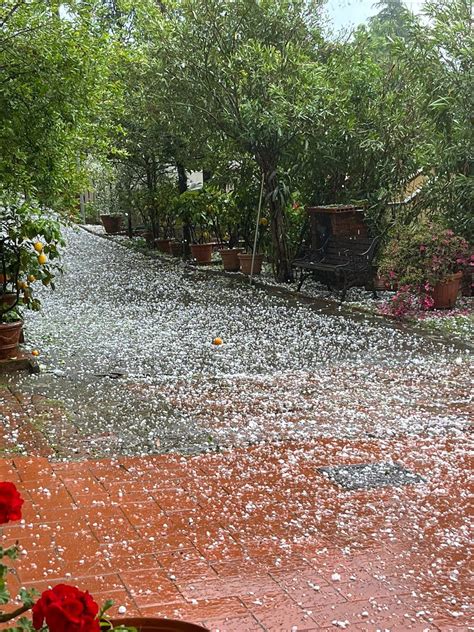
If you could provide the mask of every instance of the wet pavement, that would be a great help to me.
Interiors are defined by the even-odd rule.
[[[23,522],[2,528],[1,546],[17,538],[25,550],[10,581],[13,590],[24,584],[42,589],[63,580],[89,590],[99,602],[111,596],[126,615],[165,616],[202,622],[215,632],[249,631],[290,632],[328,629],[458,631],[470,629],[470,472],[472,468],[470,360],[466,352],[382,321],[244,286],[240,281],[187,269],[181,264],[155,260],[82,231],[70,232],[65,271],[54,294],[44,296],[44,314],[28,317],[27,343],[41,351],[42,374],[0,382],[1,479],[15,481],[26,499]],[[215,335],[225,340],[221,348],[211,345]]]
[[[41,589],[63,580],[89,590],[98,601],[113,597],[116,610],[126,608],[126,615],[163,616],[202,622],[214,631],[289,631],[337,629],[374,630],[469,630],[469,521],[468,516],[470,464],[464,438],[423,438],[411,436],[388,441],[335,439],[261,446],[193,457],[166,455],[50,464],[46,459],[20,457],[0,464],[3,479],[15,480],[27,500],[23,524],[3,528],[3,542],[18,539],[27,552],[17,566],[16,586],[28,584]],[[418,477],[417,482],[353,490],[345,489],[328,479],[319,468],[339,465],[396,462]]]
[[[119,454],[146,454],[176,450],[193,453],[268,440],[297,440],[326,436],[392,436],[402,432],[463,432],[469,423],[470,381],[468,351],[437,342],[379,318],[365,317],[322,302],[307,303],[263,289],[252,289],[234,276],[222,277],[186,268],[183,264],[153,259],[78,229],[68,232],[69,245],[65,258],[65,272],[54,293],[44,292],[44,313],[28,315],[27,338],[30,348],[38,348],[43,368],[41,375],[9,382],[12,392],[31,412],[40,399],[57,404],[59,411],[52,426],[40,418],[38,428],[58,458],[113,456]],[[225,342],[218,348],[211,344],[217,335]],[[17,451],[24,447],[16,441]]]

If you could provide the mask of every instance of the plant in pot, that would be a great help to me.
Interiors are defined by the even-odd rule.
[[[214,231],[216,219],[216,207],[211,201],[208,194],[203,190],[187,191],[179,196],[177,202],[181,221],[188,224],[190,228],[191,244],[190,243],[192,257],[197,263],[202,265],[211,263],[213,244],[209,242],[212,230]]]
[[[472,255],[467,241],[441,225],[425,221],[408,227],[400,227],[395,231],[384,250],[379,267],[379,274],[397,283],[404,293],[411,292],[420,296],[426,295],[427,299],[422,302],[426,309],[433,307],[437,309],[452,308],[456,302],[464,269],[473,265]],[[391,302],[400,303],[396,295]]]
[[[175,182],[166,176],[158,186],[155,195],[154,209],[156,215],[154,225],[157,232],[154,243],[158,250],[166,254],[173,254],[172,247],[175,231],[175,202],[177,195],[177,188]]]
[[[238,255],[243,252],[243,248],[239,247],[240,222],[241,216],[235,197],[231,194],[219,191],[218,194],[217,203],[219,207],[218,220],[216,228],[216,233],[218,236],[218,241],[224,246],[218,250],[221,257],[224,270],[230,272],[237,272],[240,268],[240,264]]]
[[[41,304],[35,293],[35,284],[39,283],[54,288],[54,276],[59,267],[59,248],[63,243],[58,221],[52,217],[48,217],[41,211],[25,202],[3,208],[3,216],[0,220],[0,358],[4,359],[15,355],[22,336],[22,309],[40,310]]]
[[[11,569],[3,560],[15,561],[18,557],[21,550],[17,544],[6,548],[0,546],[0,624],[9,623],[7,632],[108,632],[113,630],[145,632],[209,632],[206,628],[191,623],[155,618],[109,618],[106,613],[113,605],[113,600],[107,600],[101,608],[88,591],[83,591],[75,586],[61,583],[51,587],[39,594],[36,590],[22,587],[14,603],[10,603],[10,595],[8,587],[8,580]],[[24,501],[14,483],[3,480],[0,484],[0,526],[22,519],[22,508]],[[7,606],[7,610],[2,612],[2,606]],[[31,611],[31,619],[25,614]]]
[[[122,228],[123,217],[121,213],[111,213],[107,214],[101,214],[100,217],[102,223],[107,234],[116,234],[120,232]]]
[[[264,255],[261,251],[263,247],[262,245],[266,240],[268,232],[269,221],[267,217],[262,216],[259,221],[257,240],[255,244],[255,249],[253,252],[253,247],[248,249],[251,252],[242,253],[238,254],[240,265],[240,269],[243,274],[250,275],[257,275],[261,273],[263,263]]]

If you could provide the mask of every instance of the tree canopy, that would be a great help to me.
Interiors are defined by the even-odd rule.
[[[75,206],[79,189],[91,186],[89,178],[117,192],[116,206],[131,213],[141,205],[142,215],[158,237],[163,209],[180,208],[171,200],[186,191],[188,172],[202,169],[208,188],[234,192],[232,223],[224,232],[249,233],[249,217],[256,211],[261,181],[271,237],[266,246],[279,281],[291,280],[291,260],[298,248],[298,235],[304,223],[303,205],[357,202],[364,205],[368,220],[378,232],[394,217],[387,212],[390,202],[400,198],[415,174],[424,173],[425,185],[414,203],[400,210],[396,221],[413,222],[419,216],[431,215],[470,239],[473,231],[472,127],[472,9],[469,0],[426,0],[423,19],[411,13],[401,0],[382,0],[375,16],[350,34],[329,35],[321,18],[321,2],[307,0],[71,0],[67,2],[6,0],[0,14],[0,204],[20,197],[61,211]],[[186,219],[182,225],[185,238],[190,234]]]

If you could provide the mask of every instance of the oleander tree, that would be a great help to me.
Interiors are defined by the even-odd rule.
[[[252,157],[263,176],[265,196],[270,216],[275,271],[278,281],[288,281],[292,279],[291,260],[288,242],[286,209],[290,192],[286,175],[286,165],[297,162],[298,136],[310,117],[318,111],[318,82],[319,64],[315,53],[320,37],[318,26],[318,3],[302,0],[268,0],[262,3],[255,0],[177,0],[164,12],[157,12],[150,24],[149,37],[153,41],[156,56],[162,60],[161,75],[176,116],[199,121],[235,148],[236,155],[246,154]]]
[[[435,214],[457,232],[463,235],[472,242],[474,238],[474,162],[473,158],[474,138],[474,93],[473,89],[474,71],[474,40],[472,36],[473,16],[473,6],[471,0],[428,0],[424,8],[429,21],[430,28],[419,28],[418,43],[420,53],[419,73],[425,89],[424,111],[432,126],[432,133],[424,138],[430,157],[426,165],[426,172],[430,174],[430,181],[423,192],[422,205],[424,210]]]

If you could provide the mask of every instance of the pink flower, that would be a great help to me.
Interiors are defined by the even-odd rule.
[[[419,252],[424,252],[426,250],[426,246],[424,245],[420,245],[419,250],[421,251]]]

